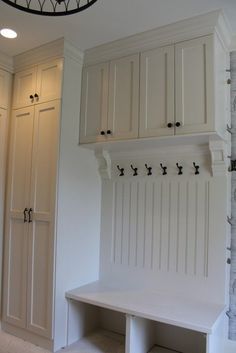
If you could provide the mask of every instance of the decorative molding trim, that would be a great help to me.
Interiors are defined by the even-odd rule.
[[[83,64],[83,52],[80,50],[74,47],[71,43],[67,42],[63,37],[59,39],[54,41],[43,45],[39,47],[30,50],[18,55],[13,58],[14,64],[14,72],[20,71],[27,67],[33,66],[54,58],[58,58],[67,57],[71,58]]]
[[[228,170],[227,155],[227,145],[225,141],[221,140],[213,140],[209,142],[209,148],[211,155],[212,176],[222,176],[226,175]]]
[[[109,153],[105,151],[96,151],[95,154],[98,164],[98,170],[101,177],[102,178],[107,179],[111,179],[111,161]]]
[[[230,45],[231,39],[231,31],[224,14],[220,9],[206,14],[200,15],[171,24],[167,25],[122,39],[118,40],[89,49],[85,53],[85,65],[90,65],[110,60],[115,58],[124,56],[158,47],[169,45],[186,40],[188,40],[206,35],[217,33],[227,47]]]
[[[1,69],[5,70],[11,73],[13,73],[14,70],[13,65],[13,58],[5,54],[0,52],[0,65]]]

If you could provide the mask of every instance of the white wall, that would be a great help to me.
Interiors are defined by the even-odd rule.
[[[66,59],[64,75],[61,132],[59,173],[58,196],[58,218],[57,241],[56,259],[55,308],[55,326],[56,324],[55,351],[66,344],[67,303],[65,299],[65,292],[68,290],[98,279],[99,259],[100,225],[100,199],[101,191],[100,178],[97,171],[97,164],[93,152],[89,151],[78,146],[79,126],[80,96],[80,88],[82,67],[82,63],[75,62],[71,59]]]

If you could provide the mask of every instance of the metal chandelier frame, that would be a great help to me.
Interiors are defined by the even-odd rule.
[[[63,16],[77,13],[82,11],[88,8],[94,4],[98,0],[1,0],[5,3],[17,9],[30,13],[38,15],[49,16]]]

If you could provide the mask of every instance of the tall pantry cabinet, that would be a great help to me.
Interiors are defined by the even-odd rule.
[[[34,50],[32,54],[32,64],[27,68],[21,69],[21,56],[19,60],[19,72],[15,73],[9,156],[5,229],[4,276],[3,327],[7,332],[14,334],[49,349],[56,350],[65,345],[65,338],[59,330],[66,334],[66,318],[60,321],[61,326],[55,328],[55,317],[65,311],[66,303],[64,297],[66,282],[75,281],[72,274],[66,272],[68,257],[64,246],[64,257],[58,258],[65,238],[76,250],[75,233],[66,234],[67,224],[66,214],[63,220],[63,234],[61,239],[61,232],[59,215],[61,207],[66,206],[66,198],[63,205],[60,204],[61,186],[63,182],[61,175],[63,163],[63,147],[60,142],[64,138],[63,125],[65,119],[72,127],[72,133],[76,128],[74,124],[78,121],[82,60],[81,54],[68,44],[60,40],[53,44],[57,51],[61,51],[61,58],[47,58],[48,48],[41,48],[41,55],[45,57],[42,63],[34,62]],[[78,216],[69,221],[74,227],[74,233],[78,232],[79,222]],[[78,158],[74,151],[70,156],[72,163],[76,163],[75,171],[79,167]],[[77,141],[73,135],[67,143],[77,147]],[[72,260],[73,266],[78,267],[78,259],[74,255]],[[57,280],[63,291],[63,298],[59,296]],[[63,276],[67,275],[67,281]]]

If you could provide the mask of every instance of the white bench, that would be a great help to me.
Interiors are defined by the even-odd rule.
[[[222,323],[225,319],[225,309],[223,305],[192,300],[189,298],[162,291],[126,288],[114,288],[97,281],[82,287],[66,292],[66,298],[72,301],[69,311],[69,331],[78,332],[78,337],[72,334],[71,340],[79,339],[85,335],[88,330],[83,327],[83,320],[89,327],[85,312],[85,305],[89,305],[91,315],[91,307],[108,309],[118,314],[124,315],[126,323],[126,353],[147,353],[154,344],[160,344],[159,339],[153,339],[153,333],[159,330],[165,335],[164,329],[169,331],[169,335],[170,345],[165,347],[178,350],[183,344],[181,336],[182,334],[186,341],[186,347],[191,345],[191,339],[195,340],[194,346],[195,352],[192,351],[188,353],[222,353],[222,345],[220,336],[222,333]],[[173,335],[180,336],[178,345],[173,348]],[[78,326],[76,323],[76,316],[79,316],[78,321]],[[176,343],[179,337],[175,337]],[[184,348],[180,351],[185,353]]]

